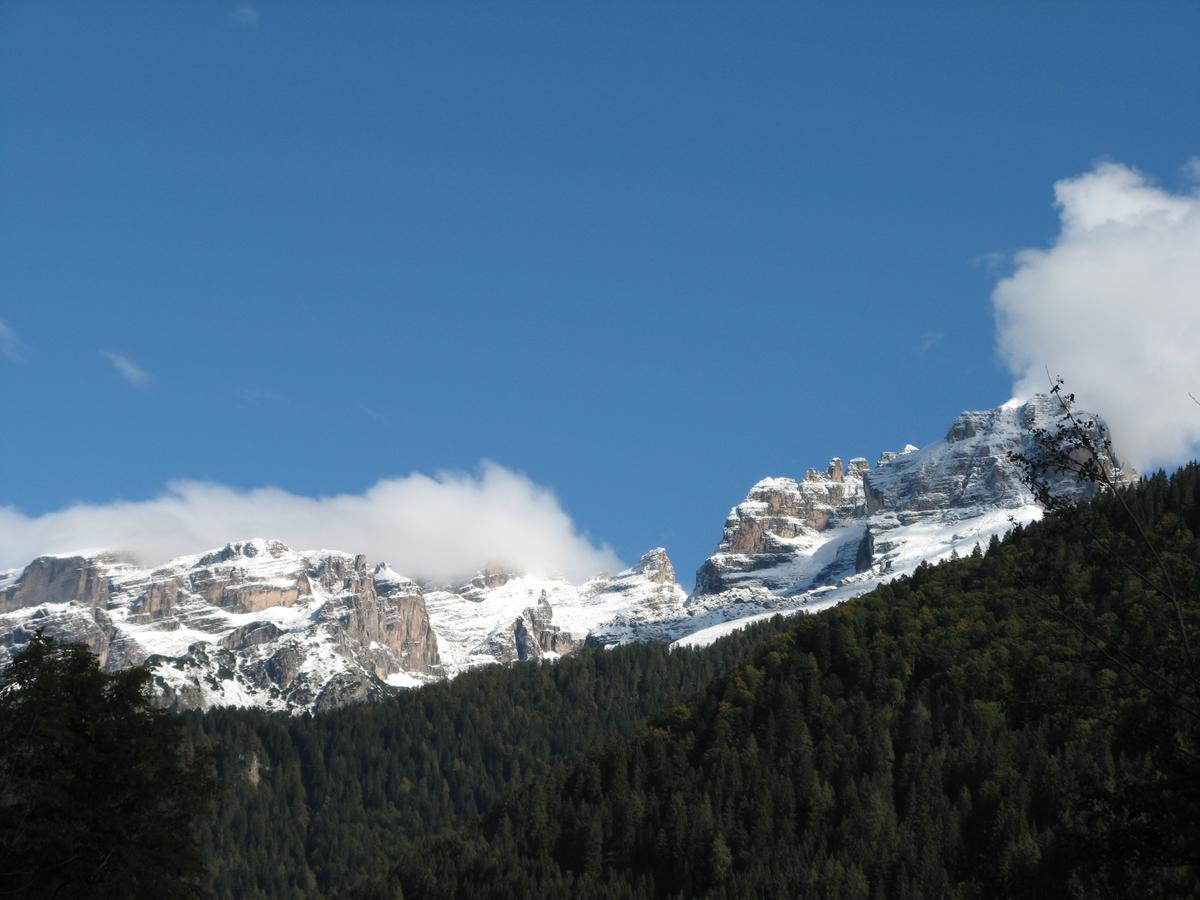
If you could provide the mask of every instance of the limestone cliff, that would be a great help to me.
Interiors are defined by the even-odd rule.
[[[382,565],[371,567],[365,556],[329,552],[297,553],[278,541],[250,540],[148,569],[110,557],[42,557],[29,564],[0,594],[0,662],[40,628],[56,638],[87,643],[97,654],[108,670],[144,662],[151,666],[163,703],[181,706],[204,706],[231,703],[290,709],[318,708],[387,693],[389,679],[439,676],[441,660],[420,587]]]

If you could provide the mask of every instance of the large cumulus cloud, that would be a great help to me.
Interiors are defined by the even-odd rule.
[[[1024,249],[1015,255],[1015,269],[994,291],[1000,353],[1014,374],[1017,397],[1046,390],[1047,372],[1064,377],[1083,405],[1107,417],[1120,451],[1140,468],[1177,463],[1196,455],[1200,439],[1200,410],[1189,394],[1200,395],[1200,195],[1163,189],[1129,166],[1107,162],[1082,175],[1057,182],[1054,189],[1061,230],[1048,249]]]
[[[374,561],[386,561],[404,575],[437,583],[448,583],[489,566],[499,565],[582,580],[601,571],[614,571],[621,565],[609,547],[595,544],[579,532],[553,493],[517,472],[486,462],[478,474],[443,473],[433,477],[417,474],[380,481],[361,494],[308,497],[269,487],[242,492],[219,484],[185,481],[173,483],[160,496],[142,501],[92,505],[82,504],[34,517],[0,506],[0,568],[22,566],[38,554],[98,550],[123,551],[151,564],[249,537],[277,538],[300,550],[324,548],[366,553]]]

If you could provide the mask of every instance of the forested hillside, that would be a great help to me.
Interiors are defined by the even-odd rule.
[[[1113,498],[1050,519],[972,557],[930,569],[825,613],[800,619],[754,660],[717,680],[698,704],[682,705],[639,734],[530,787],[475,829],[430,842],[406,857],[381,887],[403,886],[404,896],[711,896],[745,897],[1192,896],[1197,890],[1200,790],[1195,665],[1189,664],[1168,583],[1190,627],[1197,623],[1197,562],[1200,558],[1200,471],[1193,465],[1170,480],[1160,474],[1124,496],[1158,551],[1151,553],[1122,504]]]
[[[671,652],[661,643],[634,644],[609,650],[588,649],[555,663],[529,663],[483,669],[379,703],[310,716],[293,717],[242,709],[225,709],[184,717],[193,742],[214,752],[222,790],[201,830],[201,846],[211,863],[213,894],[231,897],[323,896],[356,883],[366,873],[387,873],[401,848],[422,837],[471,822],[527,778],[602,746],[668,706],[697,696],[714,678],[747,659],[786,623],[780,618],[751,627],[706,649]]]
[[[702,652],[668,654],[659,646],[630,647],[548,665],[485,671],[378,706],[295,720],[232,711],[192,719],[197,739],[217,742],[227,792],[208,839],[219,894],[341,890],[346,896],[465,897],[755,897],[1191,896],[1200,891],[1200,701],[1195,658],[1186,638],[1200,620],[1200,470],[1194,465],[1018,531],[967,558],[930,568],[829,611],[759,628]]]

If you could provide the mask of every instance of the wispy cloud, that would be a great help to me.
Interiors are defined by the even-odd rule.
[[[441,584],[452,583],[492,564],[539,573],[559,573],[578,582],[603,571],[618,571],[622,565],[609,547],[596,544],[578,530],[553,493],[519,473],[495,464],[484,463],[478,473],[444,472],[431,477],[419,473],[380,481],[362,493],[310,498],[267,486],[246,492],[214,483],[176,482],[155,498],[140,501],[74,506],[34,517],[0,505],[0,568],[21,566],[43,553],[106,550],[130,552],[149,564],[249,537],[279,538],[297,549],[327,548],[366,553],[373,561],[385,561],[404,575]]]
[[[19,362],[22,358],[21,344],[14,330],[4,321],[0,319],[0,357],[12,362]]]
[[[272,389],[259,386],[245,386],[238,389],[236,393],[238,403],[243,406],[284,406],[288,402],[286,396]]]
[[[384,414],[368,406],[360,403],[358,408],[361,413],[368,418],[380,424],[386,424],[390,421]]]
[[[248,5],[243,5],[231,10],[228,14],[228,18],[231,24],[240,28],[251,29],[258,26],[260,19],[260,15],[258,11],[255,7]]]
[[[127,357],[119,353],[108,351],[100,351],[100,356],[108,361],[119,375],[131,384],[140,387],[148,386],[154,379],[153,375],[140,367]]]
[[[1011,272],[1014,264],[1014,253],[1009,250],[993,250],[981,254],[973,258],[972,264],[993,275],[1006,275]]]
[[[921,334],[919,340],[919,351],[922,355],[927,352],[944,339],[944,333],[937,331],[928,331]]]
[[[1054,188],[1061,230],[1048,248],[1025,249],[1016,254],[1016,269],[993,290],[1000,352],[1015,377],[1014,393],[1019,397],[1047,389],[1047,372],[1063,376],[1083,407],[1103,415],[1112,426],[1115,444],[1138,468],[1177,463],[1200,450],[1200,416],[1188,395],[1200,388],[1200,196],[1163,189],[1129,166],[1104,162],[1080,176],[1059,181]]]

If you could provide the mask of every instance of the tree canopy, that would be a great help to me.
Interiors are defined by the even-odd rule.
[[[294,719],[235,709],[188,717],[194,741],[217,745],[224,794],[205,834],[217,896],[528,897],[762,897],[1193,896],[1200,892],[1200,721],[1196,706],[1197,673],[1185,653],[1183,628],[1200,626],[1200,468],[1191,466],[1171,477],[1160,474],[1024,529],[960,559],[928,567],[824,613],[764,624],[705,649],[681,653],[650,645],[587,651],[554,664],[487,669],[377,705]],[[1165,566],[1174,593],[1160,589]]]
[[[205,866],[194,837],[194,821],[206,805],[210,784],[204,762],[183,739],[178,717],[154,707],[148,694],[149,672],[141,667],[106,674],[86,645],[57,643],[39,633],[0,675],[0,894],[7,896],[91,896],[164,898],[194,896],[202,881]]]

